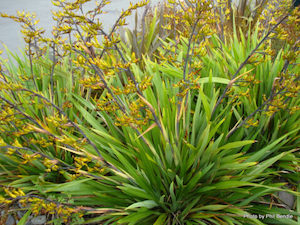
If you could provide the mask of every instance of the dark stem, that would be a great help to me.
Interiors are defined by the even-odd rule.
[[[188,46],[187,55],[185,59],[183,71],[183,79],[185,82],[186,78],[186,73],[189,60],[189,56],[190,56],[189,54],[190,50],[193,37],[195,35],[195,31],[198,23],[199,23],[200,19],[199,17],[194,24],[192,29],[192,33],[189,39]]]

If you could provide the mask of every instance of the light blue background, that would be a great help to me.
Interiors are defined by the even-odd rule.
[[[46,34],[50,36],[52,28],[55,24],[51,18],[52,17],[51,10],[57,10],[57,7],[53,6],[50,0],[0,0],[0,12],[4,12],[8,14],[16,14],[17,10],[21,11],[23,10],[29,12],[35,12],[37,16],[40,20],[39,26],[46,29]],[[15,52],[19,52],[19,48],[24,48],[24,42],[22,38],[19,25],[11,19],[4,18],[0,18],[0,49],[4,50],[1,43],[4,43],[11,51]],[[108,31],[111,26],[120,14],[122,9],[128,8],[130,2],[136,3],[140,0],[111,0],[111,3],[104,8],[108,13],[102,16],[102,20],[103,24],[105,30]],[[86,6],[92,9],[94,5],[94,0]],[[127,20],[132,27],[133,24],[133,17]],[[150,0],[151,4],[159,2],[159,0]]]

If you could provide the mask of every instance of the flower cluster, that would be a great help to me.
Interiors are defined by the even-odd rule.
[[[57,164],[59,163],[58,160],[53,160],[46,158],[44,158],[43,163],[46,168],[47,168],[46,171],[46,172],[57,171],[59,170],[59,166]]]
[[[81,209],[72,208],[62,204],[51,201],[45,200],[41,198],[33,197],[27,197],[20,199],[19,202],[24,207],[29,207],[31,210],[33,214],[38,215],[44,214],[55,215],[59,218],[62,218],[63,222],[67,223],[72,221],[73,214],[76,213],[79,217],[83,217],[83,213],[79,210]]]
[[[150,119],[151,120],[152,119],[152,115],[151,111],[147,108],[146,104],[140,99],[130,103],[129,105],[130,113],[129,115],[123,113],[121,116],[117,116],[116,119],[115,125],[118,126],[134,126],[139,127],[145,125],[147,125]]]
[[[92,159],[92,158],[88,156],[84,156],[78,157],[80,156],[75,156],[74,159],[74,164],[76,168],[74,170],[78,176],[82,174],[82,172],[80,172],[80,170],[87,171],[90,173],[97,173],[104,174],[106,171],[106,169],[102,166],[100,162]]]

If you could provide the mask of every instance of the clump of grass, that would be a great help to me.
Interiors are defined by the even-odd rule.
[[[17,16],[4,15],[24,24],[24,32],[28,45],[27,60],[16,59],[18,66],[2,61],[0,88],[1,119],[0,126],[0,196],[0,206],[10,207],[17,201],[30,209],[26,215],[39,214],[52,215],[52,223],[79,224],[95,223],[112,224],[266,224],[278,222],[282,224],[296,224],[299,217],[299,204],[289,210],[284,208],[277,193],[281,190],[300,198],[298,189],[299,173],[299,66],[299,57],[292,52],[298,50],[297,27],[294,22],[300,12],[296,9],[281,17],[264,32],[261,28],[265,25],[263,19],[257,19],[257,26],[245,35],[242,29],[234,29],[223,37],[217,32],[216,23],[221,16],[210,1],[186,2],[169,1],[168,10],[154,13],[151,21],[144,23],[144,32],[127,32],[127,37],[132,37],[131,45],[126,46],[116,31],[125,24],[125,18],[135,10],[148,4],[142,1],[123,12],[109,33],[105,33],[98,18],[108,1],[102,1],[91,11],[84,13],[83,6],[86,1],[65,2],[54,1],[61,11],[53,14],[58,22],[52,39],[44,38],[31,17],[21,13]],[[175,12],[173,23],[184,25],[166,38],[157,38],[158,30],[163,29],[164,20],[157,20],[170,11]],[[293,217],[281,220],[270,218],[260,220],[252,216],[262,212],[266,214],[287,214]],[[286,46],[278,52],[272,52],[270,38],[275,36],[286,42]],[[62,39],[65,35],[76,35],[76,41]],[[46,53],[49,48],[54,52],[51,57]],[[292,188],[284,187],[287,182]]]

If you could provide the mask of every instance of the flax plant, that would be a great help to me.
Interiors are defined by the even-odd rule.
[[[246,38],[242,31],[234,30],[233,35],[220,40],[217,33],[215,11],[211,1],[168,1],[167,7],[177,13],[172,17],[175,34],[164,39],[155,39],[156,19],[147,23],[149,33],[145,43],[140,49],[124,44],[117,31],[126,23],[126,18],[137,9],[147,5],[146,1],[135,4],[123,11],[108,33],[103,30],[100,17],[109,2],[105,0],[98,2],[93,10],[84,12],[84,4],[91,0],[69,1],[55,0],[58,11],[53,13],[57,24],[53,32],[53,38],[44,38],[39,31],[36,39],[32,32],[39,30],[26,20],[26,13],[15,16],[2,15],[30,25],[23,27],[31,32],[22,32],[29,41],[28,60],[16,59],[19,66],[1,61],[0,98],[1,109],[0,136],[0,206],[13,208],[17,202],[28,208],[23,221],[31,214],[46,214],[51,223],[78,224],[236,224],[297,224],[300,218],[299,191],[299,112],[297,108],[299,101],[299,59],[292,51],[298,51],[299,43],[296,35],[299,30],[295,23],[299,16],[297,9],[282,16],[264,33],[259,23],[253,33],[247,33],[254,39]],[[278,195],[278,191],[284,191],[296,197],[297,201],[291,209],[287,210]],[[275,56],[272,51],[270,38],[275,37],[287,43]],[[288,219],[268,218],[260,220],[254,216],[262,212],[268,214],[280,214],[291,215]],[[152,57],[146,54],[153,42],[160,43],[154,49]],[[46,54],[47,48],[52,49],[52,57]]]

